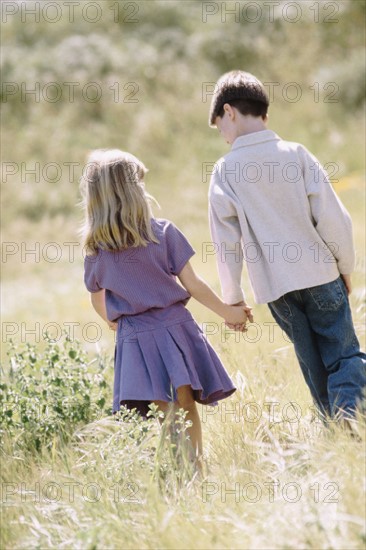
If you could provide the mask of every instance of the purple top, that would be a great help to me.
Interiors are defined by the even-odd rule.
[[[97,292],[106,289],[106,306],[108,319],[113,322],[122,315],[131,315],[144,312],[152,308],[164,308],[178,302],[188,303],[190,295],[176,280],[176,276],[195,252],[184,236],[174,224],[168,220],[152,218],[152,228],[160,244],[151,242],[145,247],[133,247],[120,251],[113,251],[99,250],[96,255],[86,257],[84,263],[85,272],[84,277],[85,285],[90,292]]]

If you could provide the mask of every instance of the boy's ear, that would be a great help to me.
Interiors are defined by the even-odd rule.
[[[230,104],[226,103],[223,106],[224,112],[226,112],[231,120],[234,120],[235,116],[235,111],[233,107]]]

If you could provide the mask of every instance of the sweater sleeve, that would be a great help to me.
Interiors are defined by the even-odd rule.
[[[352,223],[350,215],[342,203],[337,196],[331,185],[327,174],[315,156],[304,148],[303,151],[303,159],[304,175],[306,190],[315,227],[318,233],[330,250],[337,261],[338,269],[341,274],[351,274],[354,269],[355,263],[355,252],[353,240]]]
[[[235,207],[232,200],[223,191],[215,179],[219,177],[214,173],[211,180],[209,196],[209,216],[211,235],[214,244],[217,251],[217,264],[221,287],[223,300],[229,304],[234,304],[244,300],[244,295],[241,285],[241,279],[243,264],[243,256],[241,244],[241,230]]]

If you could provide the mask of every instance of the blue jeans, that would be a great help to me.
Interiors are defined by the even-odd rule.
[[[343,281],[340,276],[335,281],[317,286],[288,293],[268,305],[275,320],[293,342],[295,350],[303,375],[315,402],[322,414],[333,417],[339,413],[343,416],[353,416],[363,397],[363,389],[366,385],[366,356],[361,350],[354,330],[347,292]]]

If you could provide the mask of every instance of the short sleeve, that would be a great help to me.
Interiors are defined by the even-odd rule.
[[[178,275],[189,260],[195,253],[195,251],[181,231],[173,224],[169,223],[166,230],[168,260],[168,264],[170,272],[175,275]]]
[[[84,282],[86,287],[89,292],[97,292],[103,289],[98,285],[97,275],[96,271],[98,256],[86,256],[84,262]]]

